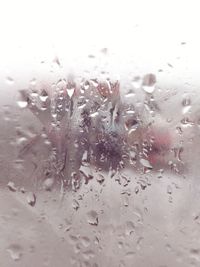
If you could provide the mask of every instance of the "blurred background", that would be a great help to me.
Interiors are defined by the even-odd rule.
[[[199,137],[200,113],[199,84],[200,40],[198,32],[200,23],[199,10],[199,0],[165,0],[84,1],[72,0],[42,1],[8,0],[0,2],[0,167],[0,259],[2,267],[29,266],[117,267],[178,267],[199,266],[200,259],[199,158],[200,141]],[[109,159],[119,154],[120,159],[111,166]],[[107,129],[104,123],[107,118],[112,121],[114,117],[112,127]],[[105,130],[101,142],[98,140],[101,126]],[[88,118],[95,124],[91,128],[86,124]],[[103,145],[114,140],[110,148]],[[103,158],[95,156],[102,151]],[[104,122],[98,120],[98,116],[104,118]],[[95,110],[94,105],[100,106],[99,110]],[[90,145],[93,154],[88,154]],[[65,155],[65,148],[71,152]],[[101,145],[93,148],[96,143]],[[82,103],[85,109],[82,113]]]

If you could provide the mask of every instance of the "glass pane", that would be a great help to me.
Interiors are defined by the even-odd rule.
[[[0,114],[0,164],[1,168],[0,189],[0,252],[1,266],[6,267],[18,266],[79,267],[147,267],[178,267],[199,266],[200,258],[200,246],[198,236],[200,232],[199,187],[198,176],[200,135],[199,88],[198,70],[199,60],[198,51],[200,45],[197,32],[199,19],[197,2],[179,1],[148,1],[141,0],[124,2],[104,1],[51,1],[22,1],[11,4],[3,0],[0,19],[2,39],[0,46]]]

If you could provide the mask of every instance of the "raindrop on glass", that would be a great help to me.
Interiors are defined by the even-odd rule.
[[[168,194],[172,194],[172,188],[169,184],[167,187],[167,192]]]
[[[46,102],[49,96],[48,95],[45,91],[43,92],[42,93],[39,97],[41,101],[42,102]]]
[[[99,184],[102,184],[104,182],[105,178],[102,174],[97,174],[97,175],[96,179]]]
[[[132,235],[130,234],[134,233],[135,229],[135,226],[133,222],[131,221],[127,221],[125,227],[126,236],[127,235]]]
[[[92,225],[97,226],[98,224],[98,215],[96,211],[92,210],[91,211],[87,213],[87,220],[90,225]]]
[[[14,83],[14,79],[11,77],[9,75],[6,79],[7,83],[11,85]]]
[[[17,104],[21,109],[22,107],[22,109],[27,107],[28,103],[28,102],[23,100],[19,100],[18,102],[17,100]]]
[[[78,210],[80,206],[78,201],[77,200],[73,200],[72,203],[72,205],[73,209],[77,211]]]
[[[156,77],[154,74],[146,74],[143,78],[143,80],[142,87],[145,92],[150,94],[154,92],[155,89]]]
[[[48,178],[44,181],[43,186],[43,188],[47,191],[51,191],[53,187],[54,183],[54,179],[52,178]]]
[[[22,255],[22,251],[23,251],[22,247],[18,244],[11,244],[7,249],[7,250],[11,257],[14,261],[19,261],[21,259]]]
[[[73,95],[75,90],[76,89],[72,88],[68,89],[70,88],[67,89],[66,88],[67,92],[68,95],[71,99]]]
[[[28,204],[33,207],[34,205],[35,207],[36,201],[36,195],[32,192],[28,192],[26,197],[27,201]]]
[[[81,238],[81,243],[82,243],[84,247],[88,247],[90,244],[90,239],[88,237],[84,236],[82,237]]]
[[[146,159],[140,159],[140,163],[145,167],[149,169],[152,169],[153,168],[149,161]]]
[[[15,182],[9,181],[11,182],[8,182],[7,186],[10,191],[15,192],[17,191],[17,189],[14,183]]]

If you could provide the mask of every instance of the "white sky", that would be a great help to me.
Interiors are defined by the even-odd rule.
[[[187,82],[197,85],[199,84],[200,38],[199,37],[200,17],[199,13],[200,7],[200,0],[125,0],[121,1],[113,0],[58,0],[54,1],[38,0],[0,0],[0,73],[12,76],[18,76],[27,73],[32,74],[41,71],[38,64],[41,60],[52,62],[53,57],[58,56],[64,69],[70,68],[76,71],[89,69],[93,65],[92,61],[99,67],[104,66],[108,61],[107,68],[116,75],[127,75],[131,72],[156,72],[163,68],[163,73],[158,74],[161,80],[167,82],[172,79],[183,84]],[[107,60],[99,56],[99,50],[105,47],[109,49]],[[88,59],[89,54],[96,55],[95,59]],[[171,64],[173,68],[169,67],[167,63]],[[185,46],[180,44],[186,42]]]

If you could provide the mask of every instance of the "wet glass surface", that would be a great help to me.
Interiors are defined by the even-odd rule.
[[[104,3],[93,4],[89,1],[83,4],[75,3],[49,4],[49,13],[44,17],[45,4],[23,4],[29,13],[21,16],[14,27],[12,22],[2,29],[2,35],[0,71],[0,168],[0,260],[3,267],[25,266],[72,267],[147,267],[180,267],[199,266],[200,258],[200,248],[199,237],[200,232],[199,183],[200,115],[199,106],[198,53],[199,41],[195,33],[197,6],[181,2],[181,12],[177,1],[166,3],[165,8],[155,0],[150,4],[143,0],[117,4],[113,13],[113,3],[107,4],[107,10]],[[185,16],[191,8],[192,14],[189,21],[185,21]],[[77,23],[67,27],[74,17],[76,11]],[[31,22],[36,10],[38,19],[35,24]],[[73,11],[65,18],[67,6]],[[9,4],[4,4],[5,14],[9,11]],[[12,27],[20,29],[16,35]],[[23,26],[25,17],[28,25]],[[64,29],[69,34],[63,36]],[[52,21],[53,14],[57,20]],[[15,37],[15,42],[9,42]]]

